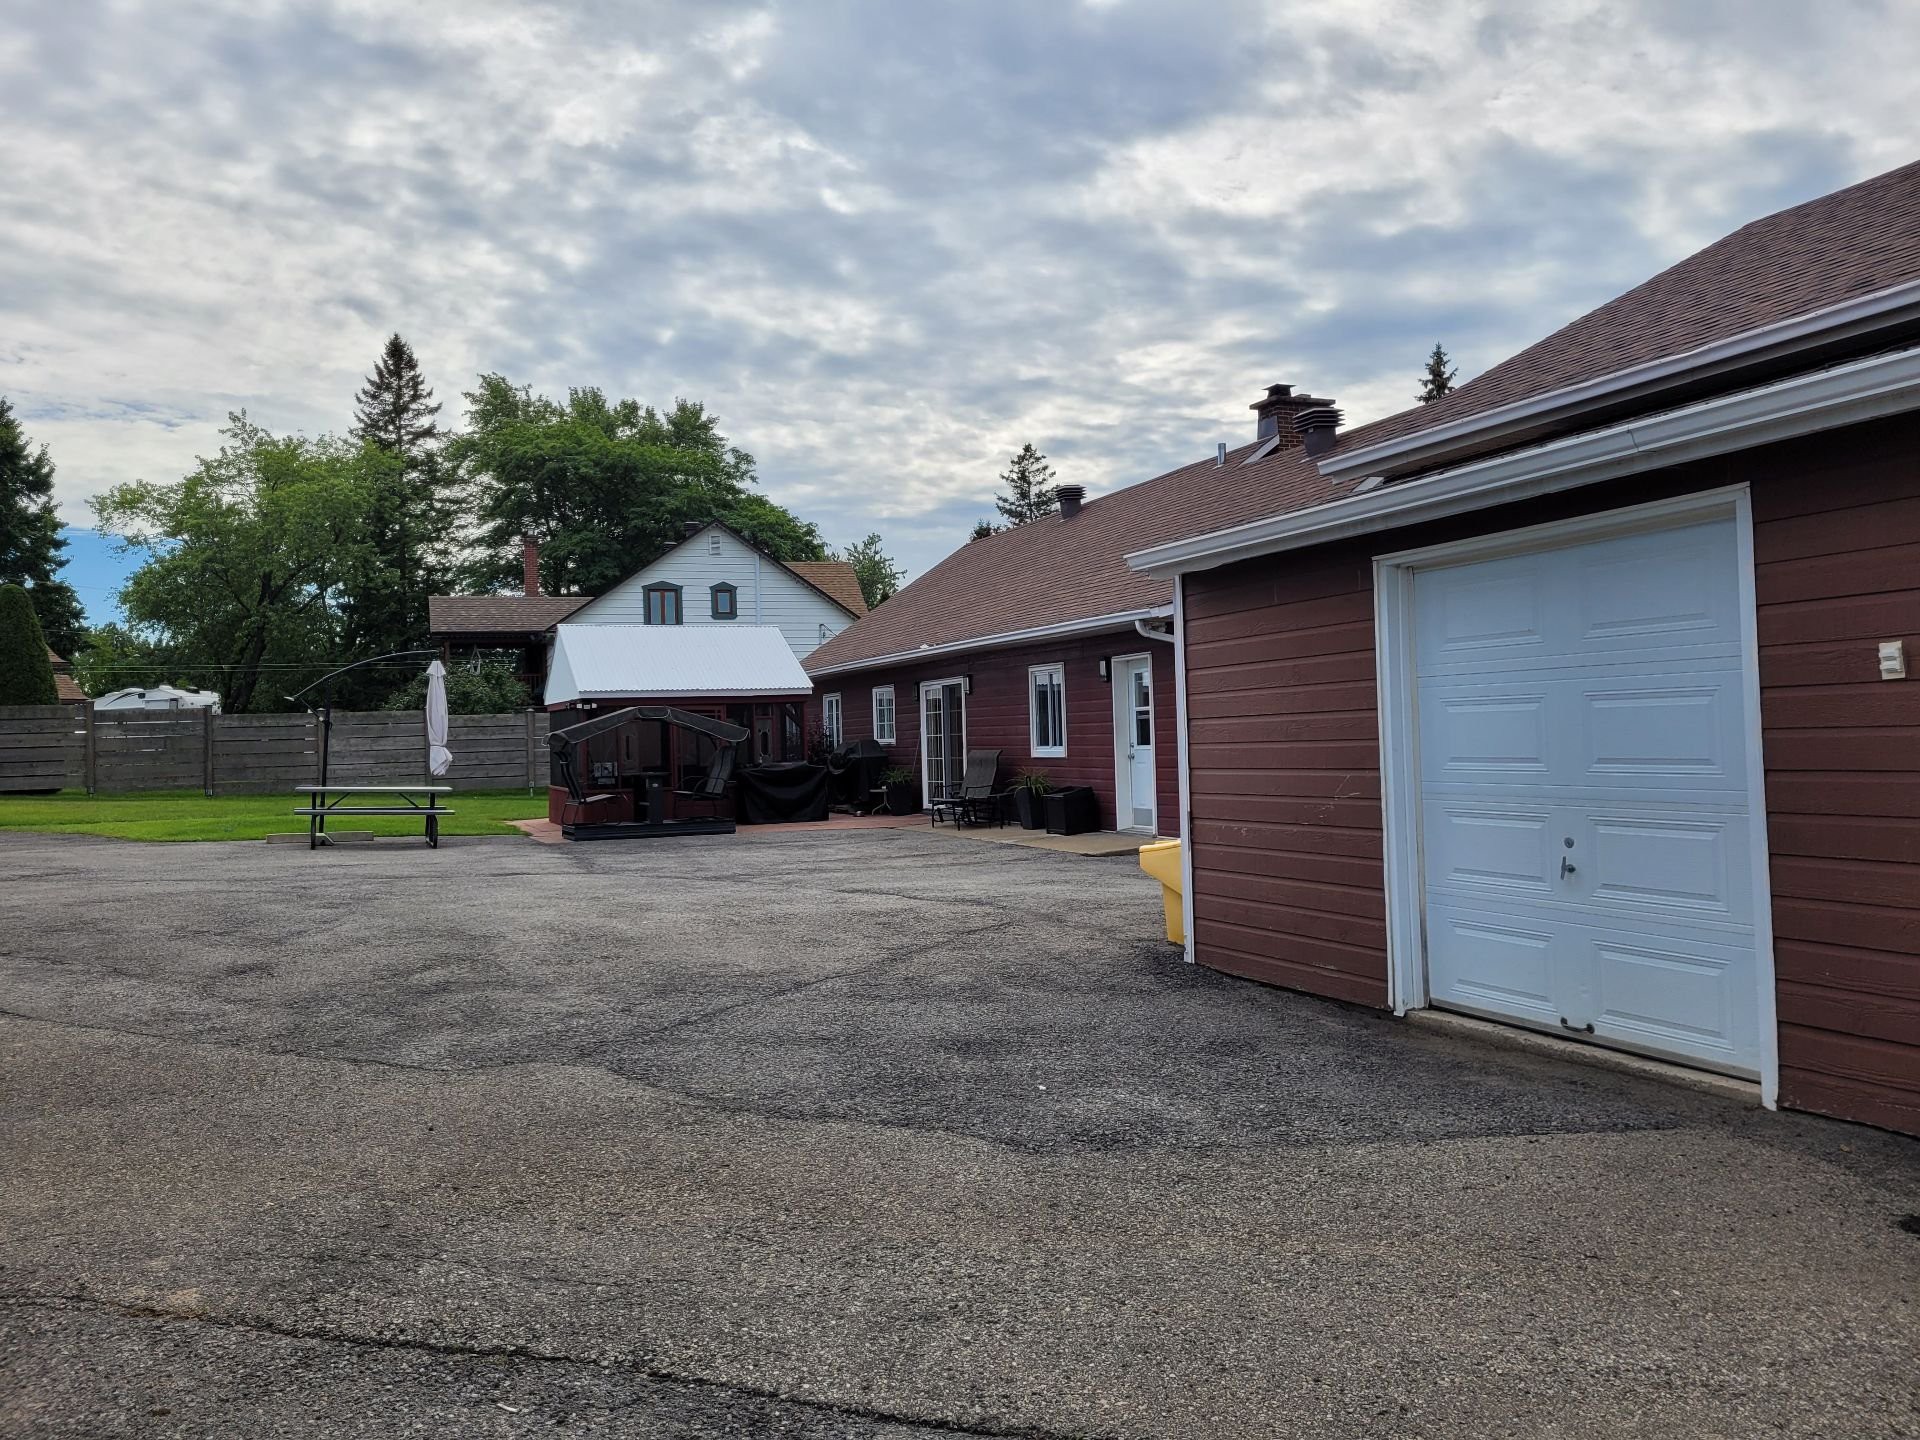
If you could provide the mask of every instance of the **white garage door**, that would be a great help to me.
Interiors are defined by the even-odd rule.
[[[1413,577],[1428,980],[1432,1002],[1749,1076],[1759,1073],[1760,1043],[1736,534],[1730,519],[1420,572]]]

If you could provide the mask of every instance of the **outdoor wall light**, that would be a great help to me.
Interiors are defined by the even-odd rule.
[[[973,678],[971,673],[967,673],[962,676],[963,684],[963,695],[970,697],[973,689]]]
[[[1098,659],[1098,673],[1101,680],[1110,682],[1110,657],[1103,656]]]

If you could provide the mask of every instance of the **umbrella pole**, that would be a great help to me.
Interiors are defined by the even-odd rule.
[[[321,710],[321,736],[318,783],[322,790],[318,798],[318,808],[323,812],[314,818],[318,833],[324,835],[326,818],[324,812],[327,806],[326,786],[328,782],[330,741],[332,722],[330,693],[323,702]]]

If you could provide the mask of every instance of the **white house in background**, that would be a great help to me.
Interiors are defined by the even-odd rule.
[[[768,556],[722,524],[715,522],[694,528],[684,540],[623,581],[565,616],[567,625],[764,626],[777,628],[798,660],[867,612],[853,566],[841,561],[783,563]]]
[[[92,700],[94,710],[113,711],[168,711],[192,709],[210,709],[216,714],[221,713],[220,697],[216,692],[205,690],[187,690],[167,685],[148,687],[127,687]]]

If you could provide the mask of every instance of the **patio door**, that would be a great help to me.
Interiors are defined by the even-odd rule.
[[[921,687],[921,715],[923,803],[931,804],[933,799],[956,790],[965,773],[965,742],[964,685],[958,678],[924,683]]]

